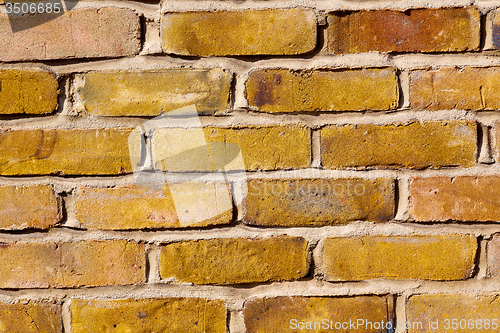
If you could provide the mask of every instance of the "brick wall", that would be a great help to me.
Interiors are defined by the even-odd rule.
[[[262,332],[496,332],[500,327],[500,311],[496,303],[500,295],[500,166],[500,2],[487,0],[395,1],[316,0],[299,2],[265,1],[66,1],[66,14],[47,18],[47,14],[8,16],[9,0],[0,2],[0,332]]]

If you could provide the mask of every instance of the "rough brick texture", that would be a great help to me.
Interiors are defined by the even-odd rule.
[[[390,179],[363,179],[357,178],[339,179],[296,179],[286,180],[252,179],[248,181],[248,192],[246,198],[246,222],[253,225],[266,226],[314,226],[343,224],[357,220],[384,222],[389,220],[393,217],[395,209],[394,186],[394,181]]]
[[[366,69],[316,70],[293,71],[286,69],[258,69],[251,72],[246,83],[245,94],[250,106],[262,111],[269,112],[333,111],[387,110],[396,108],[399,100],[399,94],[395,69],[391,68],[370,68]]]
[[[57,76],[47,71],[29,70],[0,70],[0,114],[45,114],[53,112],[58,107],[58,101],[59,88]]]
[[[303,8],[283,9],[228,11],[168,12],[162,17],[161,28],[162,45],[165,52],[182,55],[199,56],[248,55],[291,55],[305,53],[314,49],[316,45],[316,20],[314,12],[310,9]]]
[[[63,219],[62,213],[59,200],[50,185],[17,186],[11,185],[0,186],[0,229],[7,230],[17,230],[29,228],[42,229],[46,229],[54,226]]]
[[[324,243],[323,256],[323,262],[326,278],[331,281],[357,281],[371,279],[413,279],[436,280],[461,280],[471,277],[475,266],[474,262],[477,249],[477,239],[470,235],[443,235],[441,236],[370,236],[347,238],[327,238]]]
[[[356,167],[360,168],[373,167],[436,168],[450,166],[472,167],[475,163],[476,146],[477,142],[476,123],[464,121],[441,121],[439,122],[429,122],[385,125],[363,124],[339,126],[328,126],[321,130],[321,155],[322,165],[328,169],[342,169],[350,167]]]
[[[328,13],[328,51],[335,54],[367,52],[373,51],[386,52],[444,52],[478,50],[480,42],[480,14],[478,9],[471,7],[465,8],[409,9],[404,11],[384,10],[360,11],[343,11]]]
[[[164,299],[132,299],[110,300],[85,300],[75,299],[71,300],[72,326],[72,333],[103,332],[202,332],[226,333],[226,309],[224,301],[193,298],[166,298]]]
[[[37,21],[42,19],[38,16],[13,16],[10,20],[6,14],[0,14],[0,45],[10,45],[0,49],[0,61],[48,60],[53,59],[81,58],[119,57],[138,54],[140,45],[140,28],[138,15],[133,11],[129,9],[113,7],[107,7],[99,9],[84,8],[70,11],[63,15],[40,25],[36,25]],[[11,25],[13,25],[17,32],[12,32]]]
[[[491,276],[496,277],[500,276],[500,234],[493,234],[493,237],[488,242],[487,250],[488,262],[488,274]]]
[[[185,282],[197,284],[240,284],[258,282],[265,282],[297,279],[305,276],[308,271],[308,264],[306,258],[306,251],[307,243],[302,237],[290,237],[283,236],[261,239],[246,239],[242,238],[230,239],[197,240],[172,243],[163,247],[160,259],[160,274],[162,279],[172,278],[177,282]]]
[[[139,284],[145,282],[145,272],[146,268],[144,247],[138,243],[121,240],[112,240],[108,241],[89,241],[58,243],[53,242],[35,243],[26,243],[0,244],[0,259],[3,264],[0,270],[0,288],[67,288],[85,286],[89,287],[96,286]]]
[[[62,333],[63,331],[61,308],[61,305],[47,302],[36,302],[23,300],[14,304],[0,303],[0,331],[4,332],[21,333],[37,333],[41,332],[54,333]]]

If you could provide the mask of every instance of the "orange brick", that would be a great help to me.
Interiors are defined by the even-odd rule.
[[[307,274],[308,268],[306,249],[307,243],[303,237],[295,237],[282,236],[262,239],[218,239],[187,241],[172,243],[163,247],[160,258],[160,274],[162,279],[173,279],[178,283],[184,282],[198,284],[216,284],[220,285],[264,282],[299,279]]]
[[[291,9],[276,9],[231,11],[168,12],[163,17],[161,23],[161,35],[164,52],[182,55],[199,56],[254,55],[291,55],[305,53],[315,48],[317,36],[316,19],[313,10],[304,8],[295,8]]]
[[[3,264],[0,269],[0,288],[70,288],[84,286],[88,287],[99,286],[140,284],[144,282],[146,269],[145,252],[143,245],[122,240],[114,240],[110,241],[83,241],[72,243],[57,243],[53,242],[37,243],[26,243],[0,244],[0,260]]]
[[[444,235],[440,236],[369,236],[346,238],[325,238],[323,253],[323,262],[326,279],[330,281],[358,281],[372,279],[412,279],[435,280],[460,280],[470,278],[474,272],[477,247],[477,239],[470,235]]]
[[[139,17],[133,10],[115,7],[106,7],[98,9],[87,8],[72,10],[63,15],[37,26],[41,19],[38,15],[28,16],[14,16],[9,20],[7,14],[0,14],[0,45],[9,45],[0,49],[0,61],[20,61],[80,58],[120,57],[138,54],[140,47],[140,26]]]
[[[0,229],[7,230],[17,230],[29,228],[44,229],[52,227],[62,220],[62,213],[59,200],[55,194],[51,186],[47,185],[21,186],[8,185],[6,186],[0,186]]]
[[[337,54],[377,51],[382,52],[449,52],[478,50],[480,41],[480,11],[472,6],[464,8],[416,9],[408,9],[404,11],[386,10],[358,11],[342,11],[329,13],[327,35],[329,52]]]
[[[272,113],[279,112],[326,111],[351,111],[374,110],[387,110],[396,108],[398,104],[399,92],[395,68],[367,68],[365,69],[343,69],[339,70],[327,69],[296,71],[285,69],[258,69],[251,72],[246,83],[245,94],[250,106],[259,110]]]
[[[410,200],[411,214],[416,221],[426,222],[437,221],[442,222],[451,220],[460,221],[476,221],[480,222],[493,221],[500,221],[500,177],[496,176],[459,176],[455,177],[443,177],[413,178],[410,183]]]
[[[334,179],[292,179],[288,180],[252,179],[248,181],[248,192],[245,199],[246,215],[245,220],[248,224],[263,226],[315,226],[345,224],[351,221],[361,220],[381,222],[390,220],[394,215],[395,209],[394,186],[394,179],[385,179],[338,178]]]
[[[23,333],[37,333],[41,332],[56,333],[63,333],[62,320],[62,316],[61,305],[56,303],[50,303],[42,301],[26,301],[24,300],[13,304],[0,303],[0,329],[2,332]]]
[[[475,165],[476,156],[477,134],[476,123],[465,121],[432,121],[420,123],[394,124],[383,125],[365,124],[327,126],[321,130],[321,155],[322,165],[328,169],[343,169],[353,167],[361,168],[374,167],[384,167],[395,168],[399,167],[420,169],[429,167],[434,168],[453,166],[471,167]]]
[[[57,174],[82,175],[96,175],[119,174],[132,171],[129,154],[128,137],[132,129],[37,129],[35,130],[0,130],[0,175],[34,175]]]

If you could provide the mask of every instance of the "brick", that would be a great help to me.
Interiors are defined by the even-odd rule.
[[[413,327],[407,331],[408,333],[431,332],[493,332],[497,330],[499,313],[498,300],[500,295],[491,293],[479,293],[475,292],[470,294],[464,293],[438,294],[429,294],[413,295],[408,298],[406,309],[406,322],[419,323],[411,326]],[[437,321],[438,329],[429,329],[429,322],[433,322],[434,328]],[[483,328],[487,321],[489,328]],[[458,328],[453,330],[454,323]]]
[[[286,126],[254,126],[243,128],[220,128],[212,127],[184,129],[180,128],[157,129],[153,135],[152,144],[153,158],[157,169],[172,171],[194,171],[231,170],[263,170],[296,169],[309,167],[311,162],[311,134],[309,129],[298,126],[290,125]],[[209,151],[206,141],[211,148]]]
[[[47,71],[29,70],[0,70],[0,114],[45,114],[53,112],[58,106],[58,100],[59,88],[57,76]]]
[[[132,130],[128,128],[122,129],[51,129],[19,130],[0,130],[0,175],[35,175],[56,174],[79,175],[100,175],[128,173],[132,171],[129,154],[128,137]]]
[[[161,35],[163,50],[168,53],[190,56],[217,56],[240,55],[290,55],[301,54],[311,51],[316,47],[317,33],[315,14],[313,10],[304,8],[294,8],[292,9],[274,9],[234,11],[210,11],[170,12],[163,15],[161,23]]]
[[[395,189],[394,180],[388,179],[334,178],[336,179],[291,179],[287,180],[255,179],[248,180],[248,192],[245,199],[246,216],[245,222],[252,225],[267,226],[317,226],[345,224],[352,221],[361,220],[379,222],[387,221],[394,217],[395,209]]]
[[[280,236],[262,239],[245,239],[241,238],[201,240],[177,242],[163,246],[160,258],[160,275],[162,279],[173,279],[178,283],[184,282],[198,284],[215,284],[220,285],[265,282],[299,279],[307,274],[308,268],[306,249],[307,243],[303,237],[297,237]]]
[[[497,277],[500,276],[500,234],[494,234],[489,242],[488,240],[487,250],[488,266],[487,270],[489,276]]]
[[[101,241],[88,240],[71,243],[66,242],[60,243],[51,242],[39,243],[26,243],[0,244],[0,261],[2,265],[0,271],[0,288],[64,288],[139,284],[145,282],[145,274],[146,268],[144,247],[140,244],[123,240]]]
[[[456,177],[436,177],[422,178],[416,177],[411,179],[410,186],[410,208],[412,216],[416,221],[425,222],[437,221],[441,222],[453,220],[456,221],[476,221],[480,222],[493,221],[500,221],[500,200],[498,199],[500,192],[500,177],[496,176],[458,176]]]
[[[338,331],[341,326],[334,327],[336,323],[344,324],[344,328],[340,331],[348,333],[360,332],[375,333],[386,331],[373,327],[375,323],[393,322],[393,303],[391,298],[386,296],[325,297],[309,297],[293,296],[291,297],[275,297],[253,298],[244,302],[243,314],[247,333],[273,333],[295,331],[312,331],[317,332]],[[363,323],[356,321],[362,319]],[[348,326],[351,319],[351,327]],[[368,322],[372,323],[371,328]]]
[[[144,71],[109,71],[93,72],[77,75],[77,80],[81,80],[81,85],[78,89],[80,99],[83,101],[86,110],[92,115],[105,116],[154,116],[186,106],[194,104],[199,113],[206,114],[224,113],[229,107],[229,96],[232,76],[228,71],[217,69],[179,69]]]
[[[10,185],[5,186],[0,186],[0,229],[5,230],[20,230],[29,228],[42,229],[46,229],[54,226],[62,220],[62,213],[59,200],[55,194],[51,186],[47,185],[17,186]]]
[[[496,49],[500,49],[500,17],[499,13],[500,13],[498,10],[496,10],[492,21],[492,41],[493,45]]]
[[[140,27],[138,15],[132,10],[114,7],[107,7],[98,9],[88,8],[73,10],[38,26],[41,16],[12,16],[10,22],[7,14],[0,14],[0,45],[10,45],[0,49],[0,61],[20,61],[80,58],[120,57],[138,54],[140,47]]]
[[[56,303],[50,303],[42,301],[26,301],[25,300],[12,304],[0,303],[0,332],[19,333],[37,333],[41,332],[54,333],[62,333],[63,331],[62,322],[61,305]]]
[[[334,169],[378,167],[421,169],[430,167],[435,168],[454,166],[470,167],[475,166],[477,138],[477,128],[475,122],[461,121],[433,121],[431,122],[417,122],[402,124],[394,124],[382,125],[366,124],[327,126],[321,130],[321,157],[322,165],[328,169]]]
[[[490,67],[486,68],[470,67],[461,68],[451,67],[443,67],[436,70],[428,69],[416,70],[410,71],[410,102],[412,107],[416,109],[427,110],[446,110],[450,109],[473,110],[495,110],[500,108],[500,102],[497,97],[500,92],[500,67]]]
[[[385,236],[381,235],[346,238],[325,238],[323,253],[323,262],[326,279],[330,281],[358,281],[372,279],[412,279],[435,280],[460,280],[470,278],[473,274],[475,266],[474,262],[477,249],[477,239],[471,235],[411,236]]]
[[[83,187],[79,188],[76,201],[76,216],[78,220],[85,228],[93,230],[116,230],[153,228],[173,228],[196,227],[225,224],[231,223],[233,214],[231,196],[229,186],[222,182],[181,182],[183,183],[168,184],[165,189],[157,189],[143,188],[139,186],[123,186],[112,188],[99,188]],[[188,211],[180,209],[184,206]]]
[[[332,12],[328,14],[327,44],[329,52],[335,54],[367,52],[373,51],[386,52],[450,52],[479,50],[480,41],[480,11],[472,6],[464,8],[416,9],[409,9],[404,11],[386,10],[360,11],[344,11]]]
[[[375,110],[387,110],[396,108],[399,100],[399,92],[395,68],[367,68],[365,69],[323,69],[299,71],[286,69],[258,69],[250,72],[245,89],[245,95],[250,106],[258,110],[272,113],[279,112],[326,111],[352,111]]]
[[[85,300],[71,299],[72,333],[103,332],[201,332],[226,333],[226,307],[223,300],[212,300],[197,298],[165,298],[161,299],[131,299],[109,300]]]

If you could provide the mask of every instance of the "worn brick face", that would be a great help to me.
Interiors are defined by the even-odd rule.
[[[324,240],[323,262],[326,279],[330,281],[358,281],[370,279],[412,279],[435,280],[459,280],[471,278],[475,265],[474,261],[477,249],[477,239],[470,235],[443,235],[441,236],[369,236],[346,238],[328,238]]]
[[[313,50],[316,45],[316,19],[313,10],[304,8],[294,8],[292,9],[271,9],[259,10],[227,11],[168,12],[162,17],[161,28],[162,45],[165,52],[182,55],[199,56],[254,55],[292,55],[305,53]]]
[[[263,226],[315,226],[345,224],[351,221],[360,220],[382,222],[390,220],[394,215],[395,209],[394,186],[394,179],[371,179],[351,178],[345,179],[337,178],[335,179],[293,179],[287,180],[253,179],[248,181],[248,192],[245,199],[246,215],[245,221],[249,224]]]
[[[297,71],[285,69],[258,69],[251,72],[246,83],[245,94],[250,106],[258,110],[272,113],[279,112],[324,111],[351,111],[374,110],[388,110],[398,107],[399,93],[395,68],[367,68],[365,69],[353,69],[331,70],[324,69]]]
[[[59,88],[57,76],[52,73],[40,70],[0,70],[0,114],[45,114],[53,112],[58,107],[58,100]]]
[[[131,129],[39,129],[35,130],[0,130],[0,175],[34,175],[57,174],[82,175],[95,175],[118,174],[132,171],[129,154],[128,139]]]
[[[10,184],[5,186],[0,186],[0,229],[7,230],[19,230],[28,228],[45,229],[52,227],[62,220],[62,213],[58,198],[50,185],[16,186]]]
[[[337,54],[377,51],[382,52],[449,52],[478,50],[480,41],[480,15],[479,10],[473,7],[463,7],[465,8],[409,9],[404,11],[386,10],[358,11],[344,11],[332,12],[328,14],[328,26],[327,35],[329,52]]]
[[[160,274],[162,279],[174,278],[176,282],[184,282],[198,284],[238,284],[258,282],[264,282],[299,279],[307,274],[308,268],[306,253],[307,242],[301,237],[280,236],[262,239],[251,239],[237,238],[187,241],[172,243],[163,247],[160,258]]]
[[[0,303],[0,332],[19,333],[37,333],[41,332],[54,333],[63,333],[62,320],[61,305],[56,303],[28,301],[23,301],[12,304]]]
[[[72,333],[103,332],[197,332],[226,333],[226,307],[223,300],[212,300],[197,298],[164,298],[162,299],[131,299],[109,300],[85,300],[75,299],[71,300],[72,326]]]
[[[496,176],[466,176],[446,177],[413,178],[410,183],[410,200],[411,214],[416,221],[437,221],[441,222],[448,221],[500,221],[500,201],[499,196],[500,190],[500,177]]]
[[[475,163],[477,136],[476,124],[468,121],[436,121],[428,122],[384,125],[362,124],[339,126],[327,126],[321,130],[321,155],[322,165],[328,169],[343,169],[351,167],[365,168],[369,167],[414,168],[420,169],[429,167],[436,168],[451,166],[473,167]]]
[[[228,72],[221,69],[172,69],[168,70],[142,71],[112,71],[92,72],[76,76],[81,82],[79,89],[79,96],[88,112],[93,115],[106,116],[154,116],[186,106],[194,104],[199,113],[204,114],[224,113],[229,106],[229,98],[232,75]]]
[[[120,57],[138,54],[140,45],[140,28],[138,15],[132,10],[114,7],[107,7],[99,9],[88,8],[73,10],[59,17],[40,25],[35,26],[34,21],[41,19],[37,16],[16,16],[10,21],[6,14],[0,15],[0,45],[10,45],[0,49],[0,61],[50,60],[55,59],[78,58]],[[11,22],[19,32],[12,32]],[[23,30],[23,25],[30,28]]]
[[[373,323],[389,322],[393,321],[392,297],[383,296],[326,297],[309,297],[293,296],[291,297],[276,297],[254,298],[249,299],[245,302],[243,312],[245,322],[246,332],[251,333],[273,333],[293,331],[300,331],[323,332],[334,331],[350,333],[359,332],[374,333],[383,332],[380,328],[374,328]],[[343,328],[335,327],[335,323],[347,323]],[[364,323],[356,321],[363,318]],[[372,322],[371,328],[367,322]]]
[[[492,238],[488,242],[487,248],[488,266],[488,274],[491,276],[496,277],[500,276],[500,234],[494,234]]]
[[[0,270],[0,288],[68,288],[85,286],[89,287],[98,286],[139,284],[145,282],[145,274],[146,268],[144,247],[140,244],[121,240],[114,240],[110,241],[82,241],[71,243],[54,243],[56,242],[2,244],[0,248],[0,260],[3,264]]]

